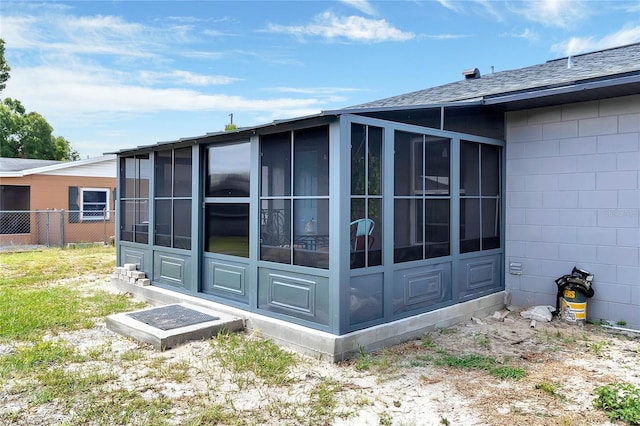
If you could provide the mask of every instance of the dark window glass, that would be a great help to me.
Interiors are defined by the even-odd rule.
[[[120,177],[121,181],[120,188],[120,198],[135,198],[136,174],[136,159],[132,157],[127,158],[122,158],[120,162]]]
[[[205,250],[208,252],[249,258],[249,205],[246,203],[234,203],[230,204],[207,204],[205,214]]]
[[[261,138],[261,196],[287,196],[291,195],[291,147],[290,132],[264,136]]]
[[[191,200],[184,200],[178,199],[173,201],[173,247],[177,248],[191,250]]]
[[[156,152],[155,177],[155,197],[172,197],[172,151]]]
[[[248,197],[250,194],[250,143],[240,143],[238,144],[219,146],[212,146],[207,148],[207,176],[205,194],[208,197]]]
[[[174,152],[174,196],[179,197],[190,197],[192,193],[192,151],[190,147],[177,149]]]
[[[476,198],[472,199],[460,199],[460,252],[463,253],[471,252],[480,250],[480,212],[479,199]]]
[[[328,178],[329,154],[328,127],[321,127],[301,130],[294,132],[294,192],[296,196],[327,196],[329,192]]]
[[[168,199],[169,200],[156,200],[155,205],[155,244],[160,246],[171,247],[172,223],[172,200]]]

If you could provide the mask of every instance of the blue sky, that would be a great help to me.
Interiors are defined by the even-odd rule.
[[[352,0],[336,1],[136,1],[16,2],[3,0],[0,6],[0,37],[5,40],[5,56],[11,67],[11,78],[0,96],[20,99],[27,110],[39,112],[54,128],[54,135],[66,137],[83,158],[117,150],[222,130],[232,114],[237,126],[249,126],[336,109],[459,80],[464,69],[478,67],[483,74],[522,67],[577,53],[640,42],[640,1],[564,1],[560,0],[516,1],[485,0],[379,1]]]

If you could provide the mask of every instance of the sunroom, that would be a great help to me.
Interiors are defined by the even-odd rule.
[[[470,103],[397,110],[346,110],[325,112],[319,115],[119,151],[117,264],[133,263],[151,279],[152,285],[145,291],[158,291],[230,311],[247,318],[247,325],[283,344],[338,361],[362,348],[372,349],[417,336],[432,327],[445,326],[474,314],[492,312],[503,305],[504,274],[504,141],[502,116]]]

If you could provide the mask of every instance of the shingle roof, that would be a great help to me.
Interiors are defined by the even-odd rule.
[[[484,75],[480,78],[464,80],[349,107],[344,110],[359,109],[401,107],[440,104],[477,100],[492,96],[571,85],[578,82],[591,81],[632,73],[640,75],[640,43],[548,61],[542,64]],[[571,67],[567,66],[571,61]]]
[[[13,158],[0,157],[0,171],[4,172],[15,171],[21,171],[36,168],[47,166],[55,164],[62,163],[62,161],[29,159]]]

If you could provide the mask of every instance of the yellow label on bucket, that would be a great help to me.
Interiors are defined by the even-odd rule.
[[[564,297],[568,298],[575,299],[575,291],[571,290],[566,290],[565,288],[564,293]]]

